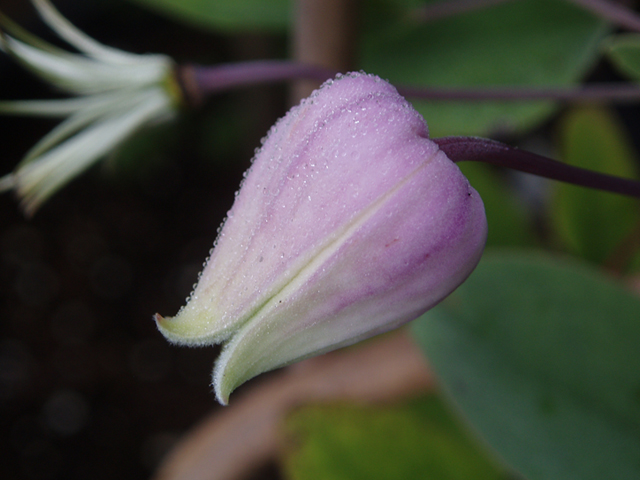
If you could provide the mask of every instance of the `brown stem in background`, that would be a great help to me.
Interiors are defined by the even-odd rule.
[[[295,4],[295,10],[293,40],[293,59],[299,62],[341,72],[349,71],[352,67],[353,63],[356,29],[356,6],[357,0],[297,0]],[[313,90],[322,83],[315,80],[303,80],[296,83],[292,92],[292,104],[297,104],[301,99],[310,95]]]

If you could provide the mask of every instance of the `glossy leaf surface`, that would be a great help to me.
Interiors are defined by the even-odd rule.
[[[640,299],[596,270],[574,261],[544,254],[506,253],[487,253],[473,275],[438,307],[414,322],[414,332],[447,392],[472,424],[501,456],[530,480],[600,480],[604,478],[631,480],[640,477]]]
[[[411,19],[409,11],[380,8],[369,13],[369,25],[362,41],[360,67],[394,83],[438,87],[509,86],[567,86],[576,83],[594,63],[600,53],[599,44],[608,27],[592,15],[566,2],[551,0],[525,0],[516,2],[505,2],[495,6],[431,22],[419,22]],[[488,136],[496,132],[518,132],[536,125],[554,110],[549,102],[485,102],[417,101],[413,104],[427,120],[433,137],[448,135],[473,135]],[[397,16],[395,22],[388,19],[394,12]]]

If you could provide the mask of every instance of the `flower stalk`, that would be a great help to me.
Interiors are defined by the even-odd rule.
[[[489,139],[473,137],[460,137],[454,136],[434,139],[434,141],[447,155],[453,162],[468,161],[478,161],[512,169],[551,179],[586,187],[633,197],[640,198],[640,182],[600,173],[563,163]]]
[[[468,87],[430,87],[403,85],[396,85],[398,92],[405,97],[430,100],[456,100],[477,102],[492,101],[511,101],[548,100],[566,102],[604,102],[627,103],[640,101],[640,87],[621,82],[615,82],[573,87],[528,87],[524,86]],[[187,65],[179,68],[183,84],[187,85],[186,94],[193,104],[198,104],[201,99],[228,89],[260,84],[303,79],[322,81],[332,78],[339,72],[326,68],[288,60],[263,60],[217,65],[213,66]]]

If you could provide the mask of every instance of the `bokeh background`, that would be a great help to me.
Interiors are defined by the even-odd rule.
[[[261,137],[291,103],[288,84],[247,88],[216,94],[195,109],[186,107],[174,121],[149,128],[56,194],[32,219],[25,219],[11,194],[0,195],[0,476],[7,479],[48,480],[149,478],[174,442],[206,415],[219,409],[209,386],[211,369],[218,350],[171,347],[155,328],[152,314],[173,315],[188,296]],[[491,247],[523,247],[559,251],[623,275],[640,271],[637,204],[588,196],[587,201],[538,178],[467,164],[463,168],[487,205]],[[493,50],[465,55],[469,67],[452,60],[458,44],[454,35],[433,39],[416,27],[407,37],[388,29],[377,39],[386,19],[399,14],[389,6],[422,2],[371,0],[359,23],[365,38],[357,65],[377,66],[374,72],[386,77],[396,72],[403,82],[419,84],[423,75],[436,84],[449,85],[449,74],[465,84],[465,67],[471,85],[504,83],[567,84],[582,79],[589,83],[623,80],[594,45],[606,35],[599,23],[576,14],[576,30],[563,31],[564,38],[582,38],[569,73],[564,72],[568,47],[555,56],[555,46],[541,41],[539,79],[526,67],[495,69]],[[291,33],[284,29],[236,31],[207,29],[142,8],[143,0],[56,0],[55,5],[75,25],[103,43],[138,53],[157,52],[169,55],[179,63],[210,64],[268,58],[288,58],[291,54]],[[635,168],[640,140],[640,113],[634,103],[601,110],[578,110],[575,105],[525,105],[511,117],[487,106],[463,115],[470,105],[457,101],[450,111],[438,110],[443,102],[426,102],[422,106],[444,122],[431,125],[440,134],[475,133],[481,128],[482,133],[557,158],[568,152],[568,159],[590,156],[576,147],[604,132],[606,137],[597,145],[615,145],[625,166]],[[55,124],[47,120],[0,116],[0,173],[10,172],[27,150]],[[0,59],[0,99],[49,98],[57,94],[3,55]],[[0,0],[0,11],[33,33],[61,46],[26,0]],[[277,465],[270,465],[256,473],[256,478],[280,478]],[[345,426],[361,413],[347,410],[335,414]],[[421,64],[415,52],[429,51],[430,59]],[[524,55],[518,61],[525,66],[533,62]],[[535,20],[544,24],[546,9]]]
[[[3,478],[45,479],[146,479],[177,436],[217,405],[208,385],[216,349],[174,348],[158,333],[151,316],[156,312],[173,316],[191,290],[259,139],[285,108],[285,86],[250,89],[217,96],[197,111],[187,111],[175,121],[144,132],[121,150],[64,189],[30,220],[23,218],[12,195],[0,196],[0,470]],[[285,40],[257,35],[218,36],[187,27],[123,1],[59,1],[55,4],[78,27],[106,44],[140,53],[163,52],[182,62],[212,63],[278,54]],[[9,172],[31,146],[55,124],[47,120],[0,117],[1,172]],[[52,97],[52,90],[4,56],[0,56],[0,96],[4,99]],[[28,1],[1,0],[0,10],[28,30],[55,43],[61,44],[42,23]]]

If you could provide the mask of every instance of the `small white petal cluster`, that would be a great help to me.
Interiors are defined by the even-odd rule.
[[[13,36],[0,29],[0,49],[60,90],[75,97],[65,99],[14,101],[0,102],[0,113],[51,117],[65,119],[32,148],[12,173],[0,178],[0,191],[16,190],[26,215],[33,214],[43,202],[62,186],[120,144],[144,125],[170,117],[176,110],[179,99],[179,91],[173,76],[173,62],[168,56],[152,54],[132,54],[100,44],[80,31],[70,23],[46,0],[32,0],[45,22],[63,39],[81,53],[71,53],[48,44],[11,25]]]

